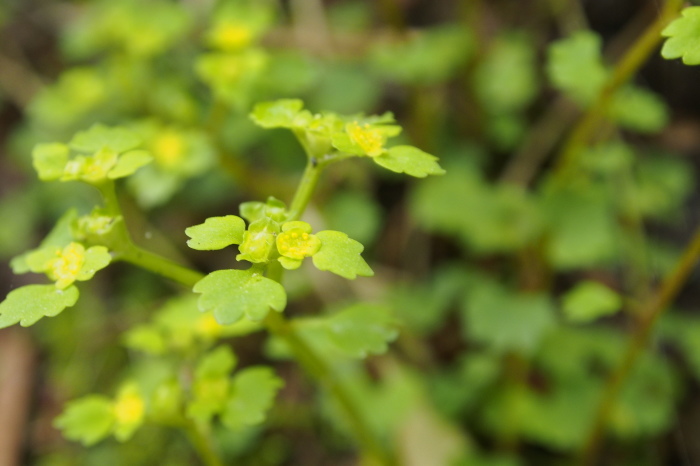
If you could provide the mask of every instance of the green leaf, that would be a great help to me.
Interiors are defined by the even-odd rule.
[[[227,428],[235,430],[262,423],[266,413],[270,408],[278,391],[283,385],[283,381],[275,375],[272,369],[267,367],[250,367],[239,372],[233,379],[230,396],[222,414],[222,422]]]
[[[191,239],[186,242],[190,248],[198,250],[215,250],[222,249],[232,244],[239,244],[242,242],[245,229],[245,223],[243,219],[234,215],[230,215],[222,217],[213,217],[206,219],[204,223],[187,228],[185,232]]]
[[[591,104],[601,90],[607,78],[608,74],[601,57],[601,39],[597,34],[591,31],[578,31],[569,37],[555,42],[550,47],[548,51],[547,73],[554,86],[582,105]]]
[[[487,282],[469,290],[464,303],[465,330],[466,334],[474,339],[488,344],[497,350],[516,350],[530,353],[537,348],[541,339],[554,326],[554,309],[553,305],[547,296],[542,294],[517,294],[510,292],[498,284]]]
[[[241,319],[244,315],[253,321],[260,321],[265,317],[271,308],[277,311],[282,311],[286,305],[286,294],[282,285],[257,273],[239,270],[222,270],[211,273],[195,284],[193,291],[202,294],[198,301],[198,306],[201,311],[213,311],[217,322],[223,325],[234,323]]]
[[[104,148],[108,148],[118,153],[124,152],[134,148],[140,144],[141,140],[136,134],[124,128],[118,127],[110,127],[100,124],[95,124],[89,130],[78,132],[69,143],[70,147],[78,151],[90,153],[96,152]]]
[[[128,176],[136,172],[140,168],[150,163],[153,159],[152,155],[148,152],[144,150],[130,150],[120,156],[115,166],[109,171],[107,175],[109,179],[115,179]]]
[[[58,143],[37,144],[32,152],[33,165],[38,174],[40,180],[45,181],[59,179],[63,174],[64,170],[69,158],[69,149],[67,145]]]
[[[145,324],[130,328],[123,336],[123,343],[126,347],[153,355],[160,355],[165,353],[167,349],[167,345],[166,340],[156,325]]]
[[[22,327],[31,326],[44,316],[51,317],[56,316],[66,308],[74,305],[77,301],[79,294],[78,290],[74,285],[62,290],[57,289],[54,285],[27,285],[10,292],[4,301],[0,303],[0,328],[5,328],[19,322]]]
[[[228,375],[232,371],[236,364],[236,357],[230,347],[226,346],[219,346],[202,357],[195,370],[195,379],[210,378],[214,378]]]
[[[610,111],[611,116],[622,126],[629,129],[644,133],[653,133],[662,130],[668,122],[668,110],[663,100],[657,95],[645,89],[634,86],[626,86],[614,94]]]
[[[64,411],[54,422],[54,426],[61,430],[66,438],[79,441],[87,446],[94,444],[109,435],[115,420],[113,408],[113,404],[110,399],[103,396],[95,395],[91,395],[68,403]]]
[[[622,305],[622,299],[618,294],[604,285],[594,281],[585,281],[580,283],[563,297],[563,311],[571,321],[580,322],[588,322],[603,316],[613,314],[619,310]]]
[[[383,154],[373,158],[374,162],[383,167],[398,173],[405,173],[412,176],[421,178],[430,175],[440,175],[446,173],[437,162],[437,158],[419,149],[412,146],[396,146],[391,148]]]
[[[374,272],[360,255],[364,248],[359,242],[351,239],[344,233],[330,230],[317,232],[316,236],[321,240],[321,247],[319,251],[312,256],[313,264],[320,270],[329,271],[348,279],[355,279],[357,275],[364,276],[373,276]]]
[[[682,12],[682,16],[669,24],[661,33],[663,36],[668,38],[662,47],[661,54],[664,58],[669,59],[682,58],[683,63],[687,65],[696,65],[700,64],[700,7],[686,7]]]
[[[78,274],[76,279],[80,281],[85,281],[91,279],[97,271],[103,269],[110,263],[112,258],[105,246],[94,246],[89,248],[85,252],[85,256],[84,261]]]
[[[393,341],[398,335],[395,319],[386,307],[365,303],[358,303],[336,314],[317,321],[322,327],[333,344],[341,351],[351,357],[364,358],[370,353],[379,354],[386,352],[388,342]]]
[[[32,271],[32,267],[27,263],[28,258],[34,253],[43,249],[51,250],[55,254],[56,249],[61,249],[65,246],[70,243],[73,238],[72,231],[72,223],[77,220],[78,214],[76,209],[70,209],[63,214],[49,233],[41,243],[39,248],[26,252],[12,259],[11,264],[13,273],[18,274],[26,273]]]
[[[264,128],[292,128],[299,125],[296,120],[303,107],[303,102],[298,99],[282,99],[276,101],[257,103],[249,117],[258,125]]]

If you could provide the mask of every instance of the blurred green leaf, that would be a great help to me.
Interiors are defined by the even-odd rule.
[[[477,286],[467,291],[463,305],[464,331],[465,335],[490,346],[499,351],[515,350],[530,354],[536,350],[541,340],[554,325],[554,307],[549,297],[543,294],[515,294],[501,286],[491,282],[485,282],[481,286]]]
[[[265,367],[249,367],[238,372],[232,380],[231,391],[222,414],[222,422],[227,428],[236,430],[262,423],[265,418],[266,413],[271,407],[278,391],[284,384],[282,380],[276,376],[271,368]]]
[[[612,118],[618,122],[623,127],[643,133],[653,133],[661,131],[667,124],[669,119],[667,107],[661,97],[649,91],[639,87],[628,85],[616,92],[613,97],[610,112]]]
[[[620,310],[622,303],[622,298],[615,292],[606,286],[594,281],[583,281],[574,288],[565,294],[563,298],[563,310],[569,320],[576,322],[588,322],[604,316],[610,315]]]
[[[136,172],[140,168],[150,163],[153,159],[152,155],[148,152],[144,150],[131,150],[124,153],[120,156],[115,165],[108,173],[108,179],[116,179],[128,176]]]
[[[292,128],[300,124],[297,119],[299,114],[302,110],[304,105],[302,101],[298,99],[283,99],[278,101],[265,102],[256,104],[250,116],[253,121],[258,125],[264,128]]]
[[[63,175],[65,167],[69,158],[69,149],[67,145],[58,143],[37,144],[32,152],[33,165],[38,173],[39,178],[43,181],[54,180],[58,179]]]
[[[64,436],[72,440],[77,440],[87,446],[92,445],[110,435],[115,419],[112,401],[104,396],[92,395],[67,403],[63,413],[54,421],[54,425],[62,431]]]
[[[136,147],[142,142],[140,138],[131,131],[121,127],[110,127],[100,124],[94,124],[90,129],[78,132],[72,139],[69,144],[72,149],[83,152],[92,153],[100,151],[102,149],[107,148],[119,153],[127,151]]]
[[[608,73],[602,60],[601,53],[601,39],[595,32],[585,30],[576,32],[568,38],[559,40],[550,45],[548,52],[547,71],[549,78],[554,85],[581,105],[588,105],[592,103],[602,88],[607,78]]]

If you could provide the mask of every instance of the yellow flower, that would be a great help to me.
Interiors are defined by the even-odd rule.
[[[186,143],[183,137],[177,132],[173,130],[167,130],[160,133],[155,139],[152,145],[153,149],[153,154],[159,164],[166,168],[172,168],[178,165],[183,159],[186,149]]]
[[[56,281],[56,287],[60,289],[64,289],[71,285],[77,278],[80,273],[85,261],[85,249],[83,245],[72,242],[62,250],[56,250],[56,258],[50,260],[47,266],[49,275],[51,279]]]
[[[346,131],[352,141],[360,147],[367,156],[374,157],[378,156],[385,152],[384,145],[386,141],[386,136],[383,131],[368,124],[361,125],[355,121],[346,125]]]
[[[251,44],[253,36],[251,30],[247,27],[243,25],[232,23],[221,23],[214,28],[209,34],[209,40],[211,45],[222,50],[231,51],[243,48]]]

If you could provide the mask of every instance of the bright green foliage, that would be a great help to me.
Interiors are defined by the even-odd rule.
[[[696,65],[700,64],[700,7],[695,6],[682,9],[682,17],[673,21],[662,31],[662,35],[667,38],[661,50],[661,54],[664,58],[669,59],[682,58],[683,63],[687,65]]]
[[[145,4],[136,0],[123,0],[118,2],[104,1],[93,2],[84,14],[71,24],[64,38],[64,48],[68,54],[78,58],[85,58],[110,49],[117,49],[135,58],[146,59],[162,53],[175,42],[183,38],[190,26],[190,17],[185,10],[166,1],[160,0],[151,1]],[[138,30],[138,35],[132,32]]]
[[[615,292],[606,286],[594,281],[585,281],[580,283],[563,297],[563,311],[571,321],[580,322],[588,322],[596,319],[600,317],[612,314],[618,311],[622,304],[621,297]]]
[[[125,333],[124,342],[127,347],[153,355],[159,355],[167,353],[186,353],[195,349],[208,347],[221,338],[243,335],[259,330],[260,324],[243,319],[232,325],[220,325],[211,313],[202,314],[198,309],[197,305],[198,295],[191,294],[174,298],[168,301],[155,315],[152,321],[132,328]]]
[[[44,316],[53,317],[57,315],[67,307],[73,306],[77,301],[79,294],[78,289],[74,286],[69,286],[64,289],[59,289],[52,285],[27,285],[10,292],[4,301],[0,302],[0,328],[8,327],[17,323],[24,327],[32,325]]]
[[[213,311],[216,321],[223,325],[235,323],[245,316],[252,321],[260,321],[265,317],[271,308],[277,311],[282,311],[286,305],[286,294],[283,287],[278,283],[257,273],[239,270],[220,270],[207,275],[194,286],[193,291],[201,294],[198,303],[200,311]]]
[[[91,395],[68,403],[63,413],[55,420],[54,425],[61,430],[67,438],[79,441],[86,445],[93,444],[112,434],[120,441],[128,440],[143,422],[146,408],[145,401],[135,383],[129,382],[122,386],[114,400],[98,395]]]
[[[215,250],[222,249],[233,244],[240,244],[243,240],[245,228],[245,223],[243,219],[234,215],[229,215],[224,217],[214,217],[206,219],[203,224],[198,225],[187,228],[185,232],[191,239],[187,241],[187,245],[193,249],[202,250]]]
[[[239,248],[240,252],[236,257],[237,261],[245,260],[254,263],[265,263],[270,260],[270,256],[274,251],[276,235],[280,232],[280,224],[267,217],[264,217],[251,223],[245,231]]]
[[[581,105],[591,104],[602,88],[607,78],[607,71],[600,55],[601,41],[598,35],[590,31],[578,31],[568,38],[560,40],[551,45],[548,52],[548,62],[547,71],[550,79],[555,86],[569,95]]]
[[[316,236],[321,240],[321,247],[319,251],[313,255],[313,262],[316,268],[320,270],[326,270],[348,279],[355,279],[357,275],[364,276],[373,276],[374,272],[360,255],[364,248],[361,244],[348,237],[345,233],[330,230],[318,232]]]
[[[112,401],[105,396],[91,395],[80,399],[69,402],[66,406],[62,415],[56,419],[54,425],[61,430],[66,438],[82,442],[86,446],[94,444],[111,434],[115,418]]]
[[[324,351],[328,357],[333,356],[347,358],[365,358],[370,354],[381,354],[387,352],[388,344],[398,336],[397,325],[395,318],[387,308],[380,305],[365,303],[357,303],[331,315],[317,318],[296,319],[294,323],[308,341],[320,350]]]
[[[267,200],[265,203],[255,201],[245,202],[240,205],[240,215],[251,223],[266,217],[276,222],[281,222],[286,218],[287,212],[285,203],[271,196]]]
[[[257,40],[272,24],[275,12],[271,2],[265,1],[244,0],[230,3],[222,3],[215,12],[211,27],[206,34],[207,44],[216,49],[232,52],[246,47]]]
[[[412,146],[395,146],[379,156],[373,158],[375,163],[397,173],[405,173],[412,176],[422,178],[431,175],[440,175],[446,173],[437,162],[437,158],[419,149]]]
[[[299,115],[307,115],[301,112],[304,105],[302,101],[298,99],[282,99],[277,101],[265,102],[256,104],[253,111],[250,115],[251,119],[258,125],[264,128],[293,128],[302,126],[307,123],[308,118]]]
[[[268,57],[262,50],[251,48],[235,53],[214,52],[201,55],[196,62],[196,71],[200,78],[211,87],[216,96],[237,107],[246,107],[249,103],[249,96],[259,78],[264,71],[268,64]]]
[[[424,177],[428,175],[440,175],[444,172],[437,162],[437,158],[412,146],[386,147],[388,139],[397,136],[403,129],[395,123],[393,115],[389,113],[379,116],[367,117],[363,115],[340,116],[329,113],[312,115],[309,111],[303,109],[303,102],[294,98],[256,104],[250,116],[256,124],[265,128],[287,128],[293,131],[309,156],[326,157],[334,150],[344,156],[368,156],[377,164],[392,171],[418,177]]]
[[[470,57],[474,48],[471,34],[461,27],[438,27],[430,29],[425,29],[415,34],[400,38],[389,38],[377,41],[373,48],[370,59],[373,66],[379,73],[392,80],[413,85],[429,85],[443,81],[453,76],[457,71]]]
[[[78,132],[69,143],[70,147],[77,151],[91,153],[97,152],[106,148],[118,153],[124,152],[135,148],[141,144],[141,139],[134,133],[124,128],[116,127],[109,127],[99,124],[95,124],[89,130]]]
[[[271,408],[278,390],[283,386],[283,381],[275,375],[271,368],[265,367],[251,367],[240,371],[234,377],[231,382],[230,392],[221,416],[222,424],[230,429],[237,430],[264,422],[266,412]]]
[[[465,295],[463,310],[465,333],[476,340],[487,344],[497,351],[517,350],[527,353],[531,353],[536,350],[541,340],[554,325],[554,307],[549,297],[542,294],[516,294],[507,290],[503,287],[491,282],[486,282],[480,286],[476,286]]]
[[[67,146],[55,143],[37,145],[33,152],[34,165],[41,179],[45,181],[58,179],[62,181],[79,180],[94,184],[104,183],[108,179],[115,179],[129,176],[145,165],[151,162],[152,158],[148,152],[141,150],[132,150],[142,142],[135,134],[123,128],[116,127],[112,128],[97,124],[92,126],[89,130],[77,133],[68,146],[80,153],[90,153],[90,156],[80,155],[70,158]]]
[[[31,271],[36,273],[45,272],[49,278],[54,281],[57,289],[65,289],[76,281],[85,281],[91,279],[97,271],[107,266],[111,261],[111,256],[105,246],[93,246],[87,249],[80,243],[72,242],[63,248],[48,247],[34,251],[26,257],[26,261]]]

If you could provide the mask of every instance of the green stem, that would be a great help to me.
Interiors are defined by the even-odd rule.
[[[617,64],[594,104],[589,108],[577,124],[566,141],[558,162],[557,170],[558,174],[570,174],[574,167],[577,157],[586,146],[595,132],[606,118],[607,113],[617,90],[631,78],[645,62],[658,45],[662,39],[661,32],[670,21],[675,18],[683,5],[683,0],[668,0],[654,22],[649,25],[641,36],[626,53]]]
[[[309,158],[296,192],[291,203],[287,220],[292,221],[300,219],[310,200],[317,185],[322,170],[322,166],[317,159],[312,156]]]
[[[268,329],[276,335],[283,338],[289,346],[298,361],[311,376],[318,381],[331,393],[345,413],[350,426],[363,450],[372,455],[373,459],[383,465],[394,464],[377,440],[357,406],[356,402],[332,369],[299,335],[294,328],[280,313],[270,312],[264,322]]]
[[[688,277],[700,259],[700,227],[689,244],[675,267],[662,283],[661,287],[655,297],[641,313],[641,318],[639,324],[631,338],[618,368],[608,376],[590,431],[581,453],[581,464],[590,465],[598,464],[597,458],[604,432],[616,400],[637,360],[646,347],[651,335],[655,323],[672,302],[686,282]]]
[[[131,243],[127,248],[118,255],[117,259],[131,263],[147,270],[180,283],[186,286],[191,287],[205,276],[203,274],[168,259],[139,247]]]
[[[212,444],[211,440],[205,433],[201,427],[194,422],[188,422],[183,428],[183,429],[191,443],[206,466],[224,466],[223,462],[219,457]]]

